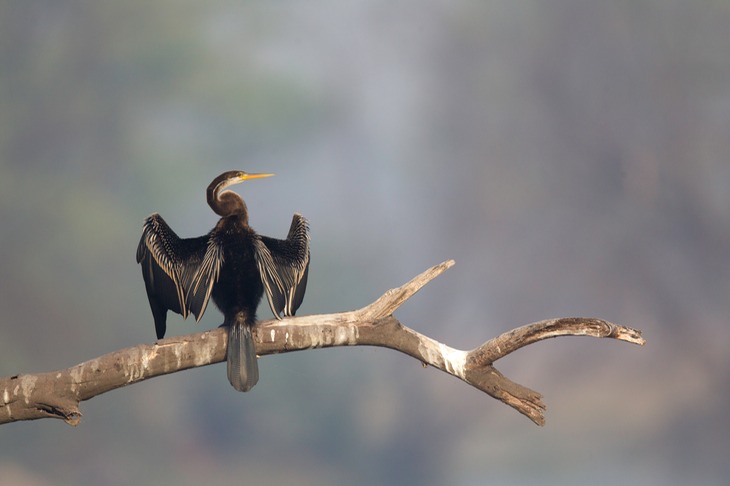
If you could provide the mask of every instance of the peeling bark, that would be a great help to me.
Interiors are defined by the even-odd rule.
[[[403,325],[391,314],[404,302],[431,280],[453,265],[454,261],[448,261],[429,269],[402,286],[388,291],[373,303],[361,309],[342,313],[296,317],[259,322],[255,328],[254,336],[258,356],[324,347],[364,345],[387,347],[404,353],[456,377],[512,407],[539,425],[544,425],[545,407],[540,394],[505,378],[493,365],[495,361],[526,345],[553,337],[575,335],[612,338],[640,345],[645,343],[639,331],[593,318],[561,318],[542,321],[509,331],[469,351],[455,349],[421,334]],[[114,389],[157,376],[225,361],[226,356],[227,328],[217,329],[165,339],[152,344],[142,344],[113,352],[63,370],[34,374],[26,374],[0,378],[0,424],[23,420],[57,418],[76,426],[81,420],[80,402]]]

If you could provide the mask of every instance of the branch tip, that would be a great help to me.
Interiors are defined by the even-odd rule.
[[[646,340],[642,336],[642,331],[618,325],[614,325],[614,328],[610,337],[623,341],[641,346],[643,346],[646,344]]]
[[[361,318],[366,318],[375,319],[385,317],[390,315],[407,300],[411,297],[428,283],[449,268],[455,264],[454,260],[448,260],[426,270],[401,286],[387,291],[374,302],[363,308],[358,311]]]

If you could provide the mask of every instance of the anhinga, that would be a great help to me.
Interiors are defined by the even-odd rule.
[[[167,309],[177,312],[185,318],[192,312],[199,321],[211,297],[224,316],[224,325],[228,326],[227,368],[229,380],[234,388],[240,391],[249,391],[258,382],[258,367],[251,329],[256,319],[256,309],[265,290],[273,314],[280,319],[280,313],[292,317],[302,302],[306,287],[309,261],[309,239],[307,222],[300,214],[294,214],[287,238],[282,240],[259,235],[249,226],[247,206],[240,196],[225,188],[249,179],[267,177],[274,174],[252,174],[241,171],[228,171],[215,178],[207,189],[207,203],[221,218],[216,225],[207,235],[193,238],[179,238],[158,214],[154,213],[145,220],[136,258],[141,265],[158,339],[162,339],[165,333]]]

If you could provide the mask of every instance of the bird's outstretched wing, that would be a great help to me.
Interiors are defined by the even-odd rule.
[[[282,311],[285,316],[293,316],[303,300],[307,282],[310,255],[309,246],[309,227],[306,219],[298,214],[294,214],[287,238],[283,240],[263,236],[259,236],[255,241],[255,258],[264,287],[268,302],[274,314],[278,320]]]
[[[163,338],[166,330],[166,314],[168,309],[180,314],[185,318],[192,312],[198,321],[206,309],[214,285],[218,278],[223,261],[223,247],[214,235],[210,235],[186,239],[179,238],[158,213],[154,213],[145,220],[143,227],[143,233],[137,249],[136,258],[141,265],[148,297],[155,322],[155,326],[158,339]]]

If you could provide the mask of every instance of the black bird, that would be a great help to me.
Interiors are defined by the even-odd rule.
[[[224,315],[224,325],[228,327],[227,366],[228,378],[235,390],[248,391],[258,382],[258,367],[251,329],[256,320],[256,309],[265,290],[273,314],[279,319],[282,312],[286,316],[293,316],[303,300],[307,281],[309,262],[309,237],[307,220],[298,214],[294,214],[287,238],[282,240],[259,235],[249,226],[247,206],[240,196],[225,188],[249,179],[268,177],[274,174],[252,174],[241,171],[228,171],[215,178],[207,189],[207,203],[221,218],[216,225],[207,235],[193,238],[179,238],[158,213],[154,213],[145,220],[141,239],[137,248],[136,259],[140,263],[153,316],[158,340],[165,335],[167,310],[172,310],[186,318],[191,312],[200,320],[211,296],[214,302]]]

